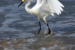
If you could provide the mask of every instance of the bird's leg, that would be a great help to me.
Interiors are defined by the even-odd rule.
[[[51,34],[51,31],[47,22],[48,31],[49,29],[48,34]]]
[[[40,32],[41,28],[40,18],[38,16],[39,25],[40,27],[38,33]]]
[[[39,24],[40,28],[38,32],[39,33],[41,29],[41,24],[39,20]]]
[[[43,19],[47,25],[49,32],[48,30],[48,34],[51,34],[51,29],[50,29],[48,24],[46,20],[46,17],[48,16],[44,16]]]

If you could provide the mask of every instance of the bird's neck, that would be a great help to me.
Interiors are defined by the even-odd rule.
[[[25,6],[26,11],[31,14],[32,14],[32,12],[30,8],[29,9],[29,5],[32,3],[28,2],[27,3]]]

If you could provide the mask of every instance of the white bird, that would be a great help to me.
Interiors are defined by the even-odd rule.
[[[36,15],[38,17],[40,28],[38,32],[39,33],[41,29],[40,17],[41,18],[45,21],[45,22],[47,25],[49,32],[47,33],[51,34],[51,29],[50,29],[48,24],[46,20],[46,18],[50,16],[54,16],[55,12],[57,15],[61,14],[61,10],[62,12],[63,10],[64,5],[60,2],[57,0],[37,0],[36,4],[31,8],[28,7],[32,4],[30,3],[34,0],[22,0],[21,4],[18,6],[18,7],[23,3],[26,1],[27,1],[27,4],[25,5],[25,9],[28,13]]]

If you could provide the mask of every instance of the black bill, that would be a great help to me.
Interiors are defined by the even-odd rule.
[[[19,8],[23,3],[22,1],[18,7]]]

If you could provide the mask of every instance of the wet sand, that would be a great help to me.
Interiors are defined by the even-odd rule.
[[[0,50],[74,50],[75,48],[75,38],[73,37],[65,37],[67,36],[61,37],[54,37],[54,35],[52,36],[48,34],[46,34],[46,35],[42,33],[43,34],[35,34],[35,36],[26,38],[20,38],[10,39],[4,40],[6,39],[0,39]],[[35,38],[34,39],[34,37],[35,37]]]

